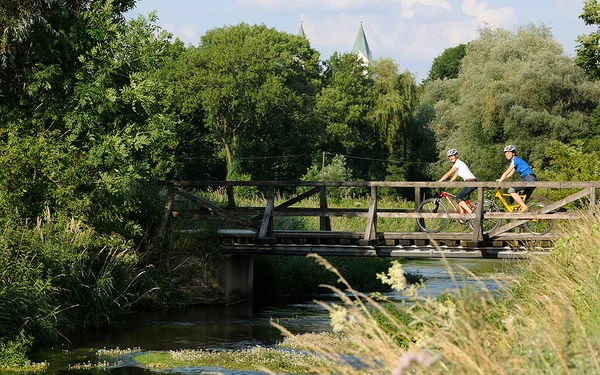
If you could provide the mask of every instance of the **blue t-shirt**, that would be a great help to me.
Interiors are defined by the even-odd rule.
[[[534,174],[530,166],[523,160],[516,156],[514,156],[511,162],[511,166],[514,166],[515,169],[518,174],[522,177],[526,176],[530,174]]]

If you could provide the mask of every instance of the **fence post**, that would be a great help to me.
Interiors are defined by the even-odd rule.
[[[595,186],[591,186],[590,189],[590,206],[589,208],[591,213],[594,214],[596,209],[596,203],[597,195],[597,191]]]
[[[419,207],[419,206],[421,203],[421,188],[419,187],[415,187],[415,194],[414,201],[415,213]],[[415,220],[414,226],[415,224],[415,232],[421,232],[421,230],[419,226]]]
[[[267,192],[267,201],[265,209],[265,212],[263,216],[261,225],[258,236],[258,239],[265,239],[273,237],[273,220],[274,198],[274,190],[270,187]]]
[[[167,224],[168,220],[172,213],[174,205],[174,193],[173,189],[170,185],[168,188],[168,195],[167,202],[165,206],[165,211],[159,228],[158,235],[162,235],[166,229]]]
[[[483,218],[484,212],[483,214],[484,205],[483,200],[484,202],[483,195],[483,187],[479,186],[477,189],[477,203],[474,221],[473,224],[473,241],[476,242],[483,240]]]
[[[376,239],[376,233],[377,211],[377,187],[372,185],[371,190],[369,208],[365,233],[364,239],[369,241]]]
[[[331,231],[331,225],[329,216],[324,215],[320,215],[320,230],[323,231]],[[320,208],[325,210],[328,208],[327,203],[326,187],[322,186],[320,189]]]
[[[234,188],[234,187],[229,185],[227,186],[226,187],[227,197],[228,199],[228,203],[227,207],[231,208],[235,207]]]

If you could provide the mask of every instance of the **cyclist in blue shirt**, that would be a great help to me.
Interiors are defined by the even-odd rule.
[[[507,145],[504,149],[504,153],[507,160],[510,160],[510,165],[500,178],[495,181],[501,182],[507,178],[509,178],[513,175],[515,171],[521,176],[521,181],[538,181],[530,166],[523,160],[516,155],[516,147],[513,145]],[[528,207],[518,193],[519,190],[523,190],[528,200],[536,187],[515,188],[511,187],[508,191],[515,202],[520,205],[520,212],[524,212],[528,211]]]

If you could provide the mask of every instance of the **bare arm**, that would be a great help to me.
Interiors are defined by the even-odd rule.
[[[502,175],[499,179],[496,180],[496,182],[501,182],[506,179],[511,177],[514,173],[515,171],[515,167],[512,165],[508,167],[508,168]]]
[[[457,176],[458,173],[457,168],[453,167],[438,181],[441,182],[445,180],[451,175],[454,173],[456,173],[450,181],[451,182],[455,180]]]

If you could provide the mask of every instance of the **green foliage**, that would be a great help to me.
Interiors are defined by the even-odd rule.
[[[401,349],[408,349],[408,342],[404,333],[398,330],[398,326],[404,326],[408,331],[410,323],[415,324],[413,316],[404,310],[397,307],[396,304],[389,301],[384,301],[380,303],[380,306],[386,313],[379,312],[381,311],[374,308],[371,314],[381,329],[389,335]]]
[[[0,241],[0,337],[10,337],[21,328],[41,342],[56,339],[59,331],[67,332],[108,323],[113,316],[126,309],[137,299],[138,291],[135,285],[142,273],[137,270],[138,258],[131,245],[117,236],[103,236],[76,220],[57,217],[51,218],[48,211],[46,217],[38,219],[35,225],[24,226],[8,223],[3,226]]]
[[[544,161],[545,146],[551,139],[567,143],[593,135],[595,130],[590,120],[600,94],[600,85],[589,81],[584,74],[563,51],[561,46],[552,39],[549,29],[531,25],[518,28],[515,33],[500,29],[483,29],[479,38],[468,44],[457,79],[431,82],[424,88],[423,103],[433,106],[436,116],[430,127],[436,134],[440,156],[449,148],[457,148],[476,176],[481,180],[493,180],[507,167],[502,152],[504,145],[515,144],[521,157],[531,163]],[[445,165],[432,169],[432,174],[438,175]]]
[[[445,49],[442,54],[434,58],[431,68],[425,82],[433,81],[439,79],[452,79],[457,78],[460,71],[461,61],[466,54],[466,44],[459,44],[458,46]]]
[[[598,80],[600,77],[600,49],[599,45],[600,39],[600,29],[587,35],[579,35],[577,38],[578,45],[576,47],[576,51],[577,55],[574,62],[580,67],[585,70],[590,80]],[[593,25],[600,27],[600,5],[597,0],[585,0],[582,14],[579,16],[583,21],[585,25]]]
[[[301,181],[348,181],[352,180],[352,170],[347,167],[346,162],[346,158],[342,155],[335,155],[331,161],[323,167],[322,165],[313,164],[307,171],[305,175],[301,177]]]
[[[305,175],[300,178],[301,181],[349,181],[353,180],[352,171],[347,165],[346,158],[342,155],[335,155],[330,163],[324,165],[315,163],[307,171]],[[353,193],[357,189],[353,188],[327,188],[328,195],[332,197],[347,196]],[[296,188],[300,193],[308,190],[307,186]]]
[[[229,169],[236,158],[243,163],[243,171],[257,178],[268,179],[297,176],[301,165],[296,165],[294,160],[289,160],[290,165],[273,165],[272,160],[253,158],[258,155],[268,156],[273,155],[298,154],[304,152],[306,144],[313,144],[316,131],[311,115],[314,96],[319,87],[319,54],[309,46],[308,39],[270,29],[263,25],[249,25],[242,23],[238,25],[212,29],[203,36],[199,47],[191,51],[188,60],[188,69],[196,73],[192,76],[187,76],[183,84],[190,88],[185,104],[189,111],[201,108],[204,116],[204,124],[221,144]]]
[[[56,43],[74,44],[72,48],[64,48],[60,66],[47,60],[55,57],[41,47],[31,58],[36,71],[26,74],[25,91],[11,94],[12,100],[2,106],[0,117],[4,125],[0,140],[0,162],[3,186],[14,188],[0,190],[0,210],[4,217],[34,217],[42,214],[46,205],[87,221],[107,232],[115,231],[138,237],[143,233],[135,223],[140,212],[139,199],[131,194],[136,183],[151,178],[161,177],[173,167],[173,158],[168,154],[177,144],[174,119],[170,118],[163,99],[164,86],[149,73],[159,65],[168,45],[169,34],[159,32],[157,26],[141,18],[124,23],[116,16],[126,2],[94,2],[91,6],[68,13],[69,22],[61,23]],[[5,97],[13,86],[0,86]],[[61,8],[62,2],[57,2],[56,9],[50,7],[48,13]],[[14,74],[8,66],[0,74]]]
[[[31,365],[31,361],[26,357],[26,353],[32,344],[32,338],[26,337],[23,330],[21,330],[14,340],[5,341],[0,339],[0,369],[9,369],[22,368]]]

